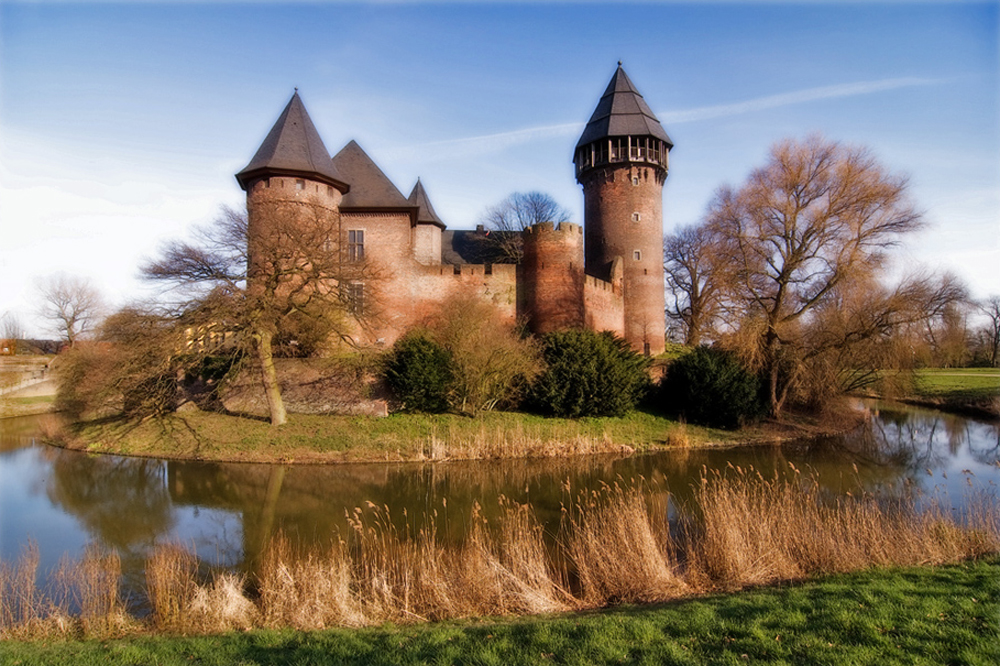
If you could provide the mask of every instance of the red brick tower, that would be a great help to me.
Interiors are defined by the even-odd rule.
[[[254,271],[254,251],[256,243],[268,236],[266,227],[277,212],[301,220],[304,225],[319,214],[336,219],[339,215],[339,207],[343,196],[349,189],[334,165],[296,90],[288,104],[247,166],[235,176],[247,194],[248,228],[251,275]]]
[[[579,328],[585,325],[584,300],[583,234],[580,225],[563,222],[556,228],[552,221],[533,225],[523,232],[523,258],[519,274],[524,296],[524,306],[530,329],[537,335],[568,328]]]
[[[577,144],[574,158],[577,179],[584,189],[585,260],[587,274],[606,280],[614,259],[622,259],[625,338],[638,352],[655,355],[664,351],[665,321],[664,276],[662,262],[662,188],[668,172],[668,154],[673,145],[665,130],[623,70],[620,63]]]

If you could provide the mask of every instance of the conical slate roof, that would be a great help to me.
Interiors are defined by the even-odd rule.
[[[415,206],[409,202],[374,162],[353,139],[332,158],[332,165],[351,185],[350,192],[345,195],[341,203],[342,208],[386,209],[405,208],[415,212]]]
[[[244,190],[253,178],[271,175],[300,175],[325,182],[345,192],[350,189],[333,164],[320,136],[304,106],[297,90],[248,165],[235,176]]]
[[[446,226],[437,215],[431,204],[424,188],[418,179],[408,199],[411,205],[415,205],[419,207],[417,218],[417,224],[433,224],[438,226],[443,230]]]
[[[587,125],[577,145],[578,148],[604,138],[623,136],[652,136],[666,142],[671,148],[673,144],[663,127],[625,72],[619,62],[618,67]]]

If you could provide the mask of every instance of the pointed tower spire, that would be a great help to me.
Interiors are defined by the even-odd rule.
[[[617,69],[584,130],[577,145],[578,149],[594,142],[612,137],[643,136],[650,136],[666,143],[669,148],[673,148],[673,143],[657,118],[623,69],[620,60]]]
[[[419,178],[407,200],[419,208],[417,216],[417,224],[432,224],[437,226],[444,230],[446,226],[439,217],[432,206],[424,188]]]
[[[291,99],[248,165],[235,176],[245,191],[251,180],[274,175],[299,176],[323,182],[345,192],[350,190],[332,162],[329,154],[296,89]]]

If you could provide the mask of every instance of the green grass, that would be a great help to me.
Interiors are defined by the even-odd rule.
[[[964,368],[962,369],[921,369],[916,372],[914,390],[919,397],[946,400],[950,402],[978,402],[1000,396],[1000,369],[990,368]]]
[[[638,449],[666,446],[745,442],[765,437],[764,433],[732,432],[688,426],[657,415],[637,411],[621,418],[558,419],[512,412],[489,412],[474,418],[453,415],[397,414],[385,418],[291,414],[287,424],[273,429],[265,420],[207,412],[185,412],[140,422],[106,421],[78,425],[68,445],[96,452],[217,460],[327,462],[405,460],[440,457],[484,457],[517,456],[519,450],[535,455],[580,441],[588,442],[595,448],[574,451],[591,453],[611,451],[624,444]],[[497,441],[507,441],[511,449],[497,454]],[[452,453],[435,453],[435,447]]]
[[[8,642],[0,644],[0,663],[14,665],[242,664],[247,665],[294,664],[398,664],[816,664],[825,665],[944,664],[989,665],[1000,663],[1000,637],[997,620],[1000,609],[1000,559],[945,567],[867,571],[778,588],[767,588],[650,607],[620,607],[615,610],[513,619],[492,619],[407,626],[387,625],[372,629],[307,632],[268,630],[203,637],[148,637],[100,641]]]

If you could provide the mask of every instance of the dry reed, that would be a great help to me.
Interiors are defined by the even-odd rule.
[[[581,494],[571,508],[564,511],[565,548],[578,578],[583,604],[590,607],[625,602],[650,602],[676,598],[685,592],[687,587],[678,574],[674,562],[675,545],[671,538],[666,514],[655,516],[650,514],[642,487],[636,483],[625,489],[617,482],[598,491]]]
[[[299,552],[282,536],[272,539],[252,580],[225,571],[200,584],[196,556],[180,546],[159,546],[147,560],[146,585],[152,612],[147,624],[157,630],[207,633],[264,626],[309,629],[488,615],[549,612],[600,607],[615,603],[659,601],[719,589],[730,589],[868,567],[942,563],[1000,553],[1000,512],[992,495],[968,501],[964,512],[953,512],[911,493],[887,498],[869,493],[828,496],[814,480],[791,467],[788,475],[766,479],[754,470],[735,467],[723,473],[704,473],[695,492],[695,509],[682,513],[674,533],[667,521],[668,494],[650,492],[643,482],[627,484],[621,482],[579,494],[564,509],[557,535],[548,535],[531,508],[500,497],[500,515],[491,525],[476,505],[469,534],[462,544],[440,544],[435,527],[436,513],[423,521],[424,529],[414,531],[407,515],[398,528],[386,507],[369,506],[349,513],[350,532],[324,552]],[[15,564],[0,563],[0,637],[33,637],[62,634],[109,635],[143,626],[126,620],[117,585],[121,565],[116,555],[89,549],[80,565],[63,565],[62,600],[45,597],[35,585],[39,550],[30,543]],[[68,619],[68,597],[75,601],[80,616]]]

